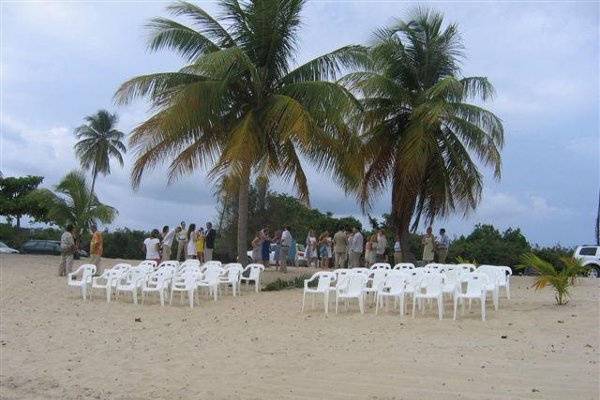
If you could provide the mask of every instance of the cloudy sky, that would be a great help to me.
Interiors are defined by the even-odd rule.
[[[436,223],[436,227],[444,226],[454,235],[470,232],[474,224],[481,222],[492,223],[501,228],[520,227],[533,243],[574,245],[593,241],[599,186],[599,6],[597,2],[435,2],[427,5],[443,12],[447,20],[459,24],[467,54],[463,67],[463,75],[486,75],[495,85],[498,95],[489,106],[505,123],[506,143],[503,153],[503,178],[497,183],[487,174],[483,201],[476,212],[464,218],[461,214]],[[3,1],[1,6],[1,135],[0,168],[5,176],[32,174],[45,176],[44,186],[51,187],[68,171],[78,166],[72,150],[74,128],[82,123],[82,118],[104,107],[120,115],[119,128],[126,132],[144,119],[147,107],[141,102],[125,107],[115,107],[111,97],[120,83],[136,75],[177,69],[183,61],[169,52],[151,53],[146,50],[144,24],[150,17],[164,15],[165,2],[110,1],[45,2]],[[203,222],[216,216],[212,188],[201,172],[166,187],[165,168],[158,168],[144,179],[140,190],[132,192],[129,182],[131,159],[129,155],[124,169],[114,167],[113,175],[99,180],[98,190],[101,200],[118,208],[120,213],[114,225],[146,229],[181,220]],[[297,63],[347,44],[366,42],[374,28],[391,22],[392,17],[405,17],[415,2],[340,1],[310,1],[305,8]],[[347,197],[324,175],[308,167],[312,206],[340,215],[354,215],[364,220],[353,198]],[[389,211],[389,195],[384,193],[375,204],[373,215]],[[198,2],[210,12],[218,11],[215,2]],[[291,191],[284,182],[273,182],[275,190]]]

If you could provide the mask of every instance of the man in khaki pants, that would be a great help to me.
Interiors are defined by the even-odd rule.
[[[176,235],[180,232],[181,228],[179,226],[174,230],[169,230],[169,226],[165,225],[162,230],[162,261],[167,261],[171,259],[172,244]]]
[[[333,240],[334,244],[335,262],[335,268],[345,268],[346,260],[348,252],[348,239],[345,231],[341,229],[334,234]]]
[[[73,225],[70,224],[66,226],[66,229],[61,238],[61,262],[59,266],[58,273],[59,276],[66,276],[67,274],[72,272],[73,260],[73,256],[76,249],[74,238],[72,233],[73,229]]]
[[[182,221],[180,225],[180,230],[177,236],[178,247],[177,252],[177,256],[176,260],[181,261],[185,259],[186,258],[187,236],[185,229],[185,225],[186,226],[184,221]]]

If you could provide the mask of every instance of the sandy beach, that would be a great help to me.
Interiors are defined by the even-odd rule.
[[[155,302],[139,307],[125,299],[107,304],[101,295],[92,301],[83,301],[76,290],[67,290],[65,279],[56,276],[58,257],[47,256],[1,255],[1,399],[394,399],[599,399],[599,328],[599,280],[581,279],[573,290],[571,301],[564,307],[555,306],[551,289],[534,293],[529,277],[512,277],[512,300],[502,299],[497,313],[488,306],[488,320],[482,323],[477,307],[455,322],[448,302],[442,322],[431,312],[414,319],[391,312],[375,315],[372,307],[363,316],[355,309],[325,317],[320,309],[300,314],[302,290],[256,293],[245,290],[241,297],[222,296],[216,303],[204,297],[194,310],[178,304],[162,307]],[[265,280],[273,280],[278,274],[269,271]],[[118,260],[104,260],[106,266]]]

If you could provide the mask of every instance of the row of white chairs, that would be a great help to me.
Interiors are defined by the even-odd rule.
[[[469,308],[473,299],[480,300],[482,308],[482,319],[485,320],[485,303],[488,293],[492,298],[494,309],[498,309],[500,288],[504,287],[508,296],[510,269],[496,266],[479,266],[465,265],[465,267],[440,269],[427,266],[419,268],[391,268],[389,264],[379,263],[368,268],[339,269],[332,272],[326,271],[317,272],[309,279],[305,280],[302,304],[302,311],[304,310],[307,293],[313,295],[313,308],[316,294],[323,295],[325,313],[328,313],[331,293],[335,296],[337,314],[339,301],[344,300],[347,304],[350,299],[358,300],[360,312],[364,313],[365,299],[371,294],[375,303],[375,313],[387,300],[394,299],[394,306],[400,307],[400,316],[404,315],[405,309],[404,301],[406,296],[412,300],[412,313],[414,317],[417,306],[424,313],[424,301],[437,300],[439,318],[443,319],[444,297],[449,296],[454,300],[454,318],[456,318],[456,309],[459,301],[464,308],[464,300],[469,300]],[[314,287],[309,284],[316,280]],[[463,284],[467,285],[463,292]]]
[[[166,296],[170,294],[169,301],[172,305],[173,294],[180,292],[182,302],[184,294],[188,295],[189,305],[193,308],[195,294],[198,299],[200,289],[206,289],[216,302],[220,289],[231,287],[233,295],[241,294],[241,283],[254,283],[256,292],[260,291],[261,284],[260,279],[264,266],[260,264],[250,264],[244,268],[238,263],[231,263],[223,265],[218,261],[210,261],[202,264],[197,260],[191,259],[180,263],[176,261],[165,261],[159,264],[150,260],[143,261],[136,266],[124,263],[117,264],[111,268],[105,270],[100,276],[94,276],[97,268],[91,264],[81,265],[75,272],[68,274],[68,286],[80,288],[82,298],[92,297],[94,291],[101,290],[106,292],[106,302],[110,302],[112,297],[125,293],[130,293],[134,303],[138,304],[138,294],[142,295],[142,305],[147,295],[156,294],[159,298],[162,306],[165,302]]]

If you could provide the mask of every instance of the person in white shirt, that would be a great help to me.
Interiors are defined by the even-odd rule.
[[[182,221],[179,226],[180,230],[177,236],[178,245],[177,254],[177,261],[181,261],[186,258],[185,257],[187,253],[187,238],[186,225],[184,221]]]
[[[161,260],[159,246],[160,245],[159,232],[157,229],[153,229],[149,237],[145,239],[143,243],[145,248],[146,260],[151,260],[160,263],[160,258]]]
[[[166,261],[171,259],[172,244],[175,236],[179,231],[181,227],[178,227],[174,230],[170,230],[169,227],[165,225],[162,230],[162,261]]]
[[[394,244],[394,263],[397,264],[401,263],[402,261],[402,254],[401,249],[400,238],[397,234],[396,239],[396,240]]]
[[[376,252],[377,258],[377,262],[386,262],[386,258],[385,254],[387,249],[387,239],[385,235],[383,230],[379,230],[377,236],[377,247]]]
[[[436,251],[438,256],[438,262],[441,263],[445,263],[450,243],[450,240],[446,233],[445,229],[441,228],[439,232],[440,234],[439,240],[437,240],[437,247]]]
[[[363,250],[363,237],[361,233],[357,228],[353,228],[353,234],[352,239],[350,245],[350,267],[357,268],[361,266],[361,257]]]
[[[281,234],[280,245],[280,249],[279,254],[280,258],[279,262],[281,271],[285,273],[287,272],[287,260],[289,253],[291,245],[292,247],[293,238],[289,230],[289,226],[285,226],[283,231]]]

